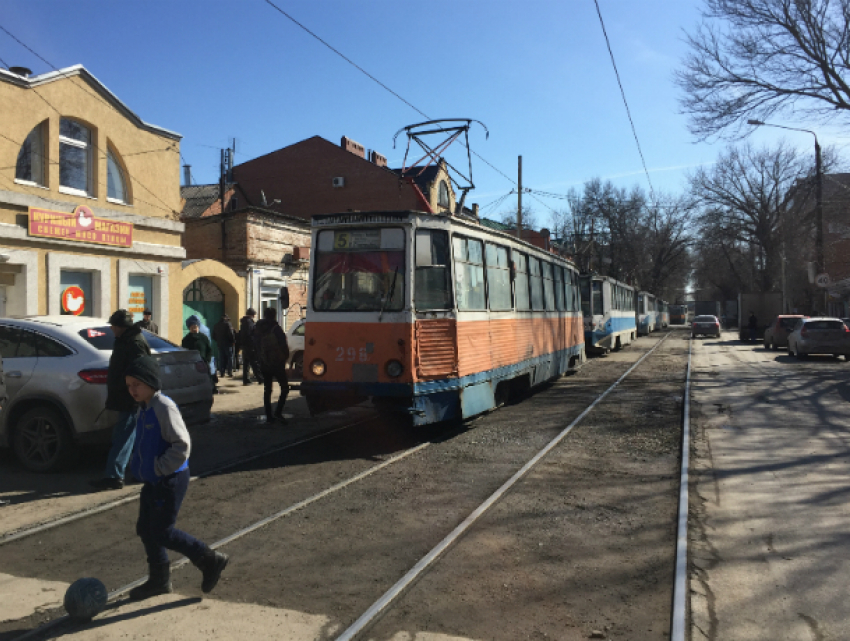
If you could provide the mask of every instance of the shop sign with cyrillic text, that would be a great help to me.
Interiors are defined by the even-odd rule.
[[[128,248],[132,247],[133,223],[118,222],[95,217],[90,209],[84,205],[79,205],[72,214],[30,207],[29,212],[29,235],[39,237],[108,245]]]

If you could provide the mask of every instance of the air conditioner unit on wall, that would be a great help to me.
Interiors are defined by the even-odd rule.
[[[344,177],[334,177],[332,180],[332,184],[334,188],[340,188],[344,187],[345,183],[345,181]]]

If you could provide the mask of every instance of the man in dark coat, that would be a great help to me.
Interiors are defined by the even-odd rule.
[[[249,370],[253,370],[254,376],[261,385],[263,382],[263,378],[257,358],[257,353],[254,347],[253,338],[253,333],[255,326],[254,318],[257,312],[252,308],[248,308],[245,316],[240,319],[240,326],[239,335],[242,348],[242,359],[243,363],[242,367],[243,385],[250,385]]]
[[[228,316],[226,314],[221,317],[219,322],[213,327],[212,336],[217,345],[219,354],[218,367],[218,372],[220,377],[224,377],[225,371],[231,378],[233,374],[233,367],[232,363],[233,355],[233,349],[235,341],[235,332]]]
[[[152,313],[150,309],[145,309],[143,313],[143,320],[137,322],[136,325],[142,329],[146,330],[155,334],[159,334],[159,328],[157,324],[152,321]]]
[[[254,346],[259,358],[264,384],[264,404],[267,424],[271,424],[277,421],[285,424],[286,420],[283,416],[283,409],[289,391],[286,367],[289,351],[286,336],[276,319],[276,310],[272,307],[264,309],[263,318],[256,325],[253,332]],[[271,398],[275,379],[280,384],[281,392],[275,411],[272,411]]]
[[[750,337],[750,340],[753,341],[757,340],[758,330],[758,322],[756,317],[753,311],[751,311],[748,321],[748,325]]]
[[[90,485],[97,490],[120,489],[124,486],[124,473],[133,448],[135,433],[135,413],[138,406],[126,387],[125,372],[132,362],[142,356],[150,356],[151,350],[139,327],[133,324],[132,313],[120,308],[110,317],[109,322],[115,338],[112,354],[109,361],[107,377],[107,392],[106,409],[118,412],[118,418],[113,426],[112,445],[109,453],[103,478],[91,481]]]
[[[197,316],[193,315],[186,319],[186,325],[189,331],[184,337],[182,341],[181,346],[185,349],[198,351],[207,368],[210,375],[214,393],[217,393],[217,377],[212,374],[210,370],[210,364],[213,354],[213,349],[210,340],[201,330],[201,325],[200,320]]]

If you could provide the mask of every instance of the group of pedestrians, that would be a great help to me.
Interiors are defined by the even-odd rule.
[[[151,321],[149,310],[145,310],[145,320],[134,324],[131,312],[120,308],[108,320],[115,338],[108,368],[106,409],[118,412],[112,431],[112,441],[103,477],[89,482],[98,491],[121,489],[124,485],[125,471],[133,454],[140,404],[128,390],[127,371],[136,360],[151,356],[151,349],[141,329],[157,332],[159,328]],[[264,399],[265,420],[267,424],[287,423],[283,413],[289,389],[286,367],[289,353],[286,336],[278,322],[274,308],[264,310],[263,319],[254,324],[255,310],[250,308],[241,320],[239,336],[243,354],[243,385],[250,385],[249,369],[253,371],[258,382],[264,385]],[[216,390],[218,378],[209,367],[214,354],[209,331],[196,314],[185,320],[188,331],[181,343],[183,348],[197,351],[211,373],[212,385]],[[223,315],[212,331],[219,348],[218,374],[232,376],[233,347],[237,337],[227,315]],[[276,404],[272,405],[274,382],[279,383],[280,395]]]

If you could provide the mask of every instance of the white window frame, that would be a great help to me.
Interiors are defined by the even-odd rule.
[[[69,138],[59,135],[60,151],[59,150],[60,177],[59,192],[67,194],[94,198],[93,193],[94,174],[95,172],[93,158],[93,141],[94,133],[92,128],[85,124],[73,118],[68,118],[62,117],[62,120],[69,120],[86,129],[89,134],[89,139],[88,143]],[[64,144],[86,150],[87,182],[86,190],[81,190],[71,187],[65,186],[61,184],[61,166],[62,158],[61,145]],[[61,130],[61,120],[60,122],[60,132]]]

